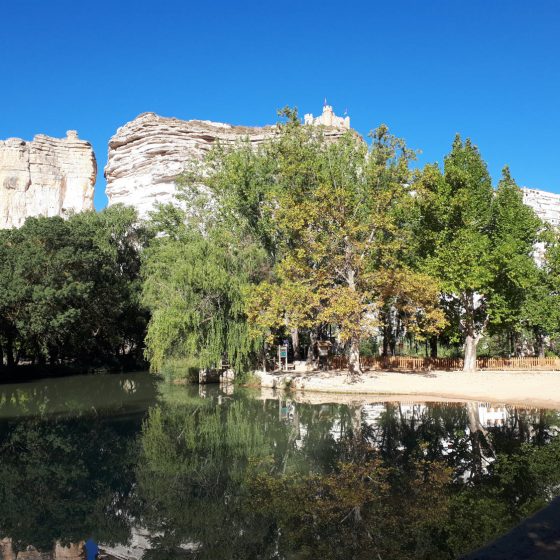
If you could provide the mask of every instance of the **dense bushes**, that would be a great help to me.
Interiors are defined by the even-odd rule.
[[[4,363],[10,367],[23,364],[52,365],[98,365],[121,366],[142,360],[144,331],[149,316],[139,303],[140,281],[140,249],[146,240],[146,234],[137,224],[135,210],[115,207],[99,213],[88,212],[72,216],[67,220],[57,217],[28,219],[22,228],[0,231],[0,353]]]

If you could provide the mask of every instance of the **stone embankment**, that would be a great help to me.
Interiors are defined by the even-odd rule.
[[[90,143],[78,138],[76,131],[68,131],[66,138],[60,139],[38,134],[30,143],[18,138],[10,138],[0,142],[0,228],[20,227],[28,216],[63,216],[71,212],[79,212],[93,209],[93,196],[97,170],[95,156]]]

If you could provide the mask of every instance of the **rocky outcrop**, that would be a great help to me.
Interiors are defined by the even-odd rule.
[[[88,142],[79,139],[75,131],[68,131],[66,139],[58,139],[43,135],[37,135],[30,143],[14,137],[0,142],[0,228],[20,227],[28,216],[48,216],[65,215],[72,211],[78,212],[93,209],[93,194],[97,168],[94,154],[91,146]]]
[[[539,217],[544,221],[549,223],[554,226],[560,226],[560,195],[558,194],[545,191],[523,187],[522,190],[524,203],[532,208]]]
[[[106,192],[110,205],[120,203],[136,207],[142,217],[158,202],[165,203],[173,200],[176,192],[176,179],[192,161],[202,161],[207,153],[217,141],[227,145],[245,138],[253,144],[261,143],[275,132],[276,126],[256,127],[234,126],[227,124],[208,121],[193,120],[187,121],[159,116],[154,113],[144,113],[119,129],[109,142],[108,164],[105,168]],[[326,136],[338,137],[345,132],[343,128],[325,127]]]

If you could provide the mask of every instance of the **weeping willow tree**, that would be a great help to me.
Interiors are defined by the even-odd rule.
[[[146,337],[146,355],[153,371],[159,371],[169,362],[178,360],[188,368],[215,368],[226,359],[236,372],[240,373],[248,370],[255,352],[262,344],[249,336],[245,314],[244,293],[261,258],[261,251],[251,240],[239,232],[207,220],[202,227],[182,214],[177,208],[162,209],[155,219],[157,228],[166,234],[155,238],[145,253],[143,301],[152,314]]]

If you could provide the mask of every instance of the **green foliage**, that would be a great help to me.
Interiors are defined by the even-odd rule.
[[[427,214],[430,220],[421,222],[430,237],[438,242],[427,255],[427,268],[434,271],[442,279],[444,293],[453,294],[458,298],[469,292],[486,292],[493,276],[490,255],[490,241],[488,233],[491,216],[491,206],[493,191],[489,174],[477,148],[468,140],[464,144],[457,135],[451,152],[445,159],[444,174],[441,179],[433,168],[428,168],[427,173],[431,176],[427,185],[424,179],[424,186],[431,190],[426,198],[421,200],[421,205],[429,205],[437,198],[436,208],[446,207],[437,219],[433,219],[433,211]],[[430,227],[436,230],[430,232]]]
[[[255,244],[220,225],[206,222],[206,231],[201,231],[193,221],[188,222],[183,214],[183,222],[176,223],[166,236],[155,238],[145,251],[143,273],[144,278],[143,301],[152,313],[146,338],[146,354],[153,370],[158,371],[170,360],[182,360],[186,368],[219,368],[222,361],[227,361],[238,373],[247,372],[258,343],[249,334],[246,321],[243,293],[262,257],[260,250]],[[167,212],[177,212],[172,209],[164,209],[153,219],[157,222]]]
[[[13,365],[19,359],[42,363],[48,360],[53,365],[70,362],[88,364],[117,362],[120,358],[140,356],[146,318],[139,302],[140,281],[139,276],[140,259],[138,250],[146,238],[142,228],[136,224],[137,218],[134,210],[114,207],[99,213],[89,212],[75,215],[66,220],[59,218],[30,218],[19,230],[5,230],[0,233],[0,316],[0,346],[6,356],[7,365]]]
[[[421,266],[442,281],[442,304],[446,310],[449,328],[446,336],[453,341],[465,341],[465,369],[473,368],[477,344],[487,332],[520,332],[530,313],[535,317],[536,309],[529,313],[531,287],[537,285],[540,273],[533,257],[534,248],[543,226],[532,209],[523,204],[522,195],[506,167],[497,190],[493,190],[489,174],[478,149],[468,140],[464,142],[457,136],[445,161],[443,175],[436,166],[428,166],[417,176],[418,195],[414,216],[416,236],[415,250]]]
[[[334,138],[321,128],[300,125],[296,111],[286,108],[279,113],[286,119],[271,138],[255,147],[247,139],[230,146],[216,145],[202,165],[194,165],[182,176],[180,199],[188,213],[178,207],[163,209],[153,220],[154,231],[164,232],[147,254],[145,301],[154,312],[147,343],[152,367],[158,370],[169,359],[182,358],[192,367],[215,367],[225,358],[242,371],[264,358],[261,344],[297,331],[310,340],[328,328],[348,351],[351,371],[359,372],[359,342],[383,332],[383,353],[395,352],[397,339],[431,340],[431,348],[437,348],[435,336],[440,334],[440,345],[464,345],[465,369],[474,369],[477,347],[485,335],[498,337],[485,345],[486,350],[509,347],[512,352],[519,352],[518,338],[532,330],[542,354],[545,337],[559,330],[557,251],[553,235],[527,206],[507,167],[496,191],[478,147],[457,135],[442,169],[432,164],[414,173],[409,168],[415,154],[383,125],[371,133],[370,146],[351,131]],[[537,241],[545,239],[548,247],[546,266],[539,268],[533,258]]]
[[[491,324],[519,332],[524,317],[523,310],[530,288],[539,282],[539,272],[533,254],[542,224],[531,208],[523,204],[521,191],[510,176],[509,169],[505,167],[492,204],[491,236],[495,271],[490,302]]]
[[[247,299],[247,311],[253,334],[272,337],[273,333],[283,329],[318,329],[323,325],[335,325],[342,342],[357,350],[361,337],[371,335],[377,324],[374,313],[383,300],[390,299],[403,310],[403,316],[411,329],[428,330],[443,321],[434,304],[438,290],[430,277],[419,274],[403,264],[402,256],[406,251],[406,232],[400,227],[406,207],[412,200],[409,165],[414,156],[401,139],[395,138],[384,125],[372,132],[372,149],[351,131],[335,139],[327,137],[319,128],[301,126],[295,112],[287,109],[281,113],[287,120],[272,138],[256,149],[245,142],[229,150],[219,148],[213,152],[209,160],[211,170],[205,182],[216,201],[218,215],[213,218],[248,234],[266,253],[268,270],[263,270]],[[357,354],[355,350],[351,354],[353,365]],[[197,191],[190,189],[190,201]]]

